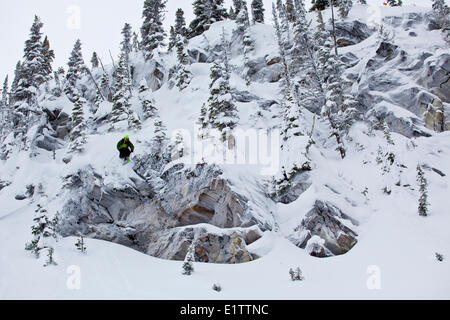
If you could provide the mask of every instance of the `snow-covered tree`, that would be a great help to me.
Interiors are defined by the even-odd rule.
[[[264,14],[265,10],[263,0],[253,0],[251,4],[252,14],[252,19],[253,23],[264,23],[265,19]]]
[[[330,5],[330,1],[328,0],[312,0],[311,2],[312,6],[310,10],[311,11],[317,11],[315,10],[321,11],[325,10]]]
[[[55,55],[54,51],[50,47],[50,43],[47,36],[45,38],[42,44],[42,55],[44,59],[43,67],[44,69],[44,73],[46,76],[46,80],[50,79],[52,74],[53,74],[52,64],[55,57]]]
[[[74,106],[72,110],[71,121],[71,128],[70,137],[71,143],[70,143],[68,152],[71,153],[82,152],[87,141],[86,136],[86,125],[84,117],[84,109],[87,102],[86,100],[78,95],[73,96],[74,102]]]
[[[68,64],[68,70],[66,76],[66,83],[64,91],[70,100],[74,102],[78,93],[77,87],[77,83],[81,78],[84,73],[85,69],[84,59],[83,59],[81,47],[81,41],[77,40],[71,53]]]
[[[57,216],[51,220],[48,217],[48,211],[39,204],[38,203],[36,211],[36,216],[33,220],[34,224],[31,228],[31,232],[33,239],[31,242],[26,244],[25,249],[30,252],[34,254],[36,258],[39,258],[42,250],[51,248],[51,239],[57,239],[56,229],[58,222]]]
[[[183,264],[183,270],[182,274],[185,275],[190,275],[194,272],[194,268],[193,263],[195,260],[195,247],[193,243],[188,250]]]
[[[339,4],[338,2],[339,8],[339,13],[341,17],[341,18],[345,19],[348,15],[353,5],[353,4],[352,0],[339,0]]]
[[[387,0],[387,2],[390,6],[394,7],[395,6],[402,6],[402,0]]]
[[[1,99],[1,103],[3,106],[7,106],[8,104],[9,99],[8,96],[9,92],[8,81],[8,75],[6,75],[6,76],[3,83]]]
[[[283,4],[282,0],[277,0],[276,12],[278,13],[279,19],[279,23],[283,41],[282,41],[285,48],[288,50],[292,48],[292,38],[291,29],[286,8],[287,7]]]
[[[417,177],[416,179],[419,185],[419,194],[420,192],[418,211],[420,216],[427,216],[428,214],[428,209],[429,205],[428,200],[428,183],[424,173],[420,165],[418,165],[416,171],[417,169]]]
[[[286,0],[286,4],[285,5],[288,21],[292,23],[295,22],[296,17],[296,13],[295,11],[296,9],[294,5],[294,1],[292,0]]]
[[[139,96],[138,96],[142,106],[143,113],[144,119],[148,119],[153,117],[156,115],[157,111],[154,100],[152,98],[150,90],[145,79],[144,79],[140,82],[139,87]]]
[[[178,35],[182,35],[180,36],[185,37],[187,36],[186,21],[184,16],[184,12],[180,7],[176,12],[175,27],[174,25],[175,33]]]
[[[298,266],[295,270],[295,272],[292,268],[289,270],[289,274],[291,278],[291,281],[300,281],[304,280],[304,278],[301,270]]]
[[[82,254],[86,253],[87,248],[86,248],[84,240],[84,238],[81,234],[75,244],[75,245],[78,251],[79,250]]]
[[[239,13],[241,9],[242,5],[242,0],[233,0],[233,4],[235,17],[237,17],[237,16]]]
[[[144,55],[147,61],[148,60],[152,59],[154,51],[155,50],[164,46],[164,41],[166,34],[164,30],[163,23],[167,0],[145,0],[144,5],[143,16],[144,20],[141,29],[141,34],[142,38],[141,47],[144,52]]]
[[[192,73],[186,68],[189,63],[189,58],[185,50],[184,45],[186,39],[181,35],[177,35],[176,47],[177,49],[177,58],[178,62],[177,67],[177,72],[175,77],[176,85],[180,90],[180,91],[186,88],[190,84],[192,77]]]
[[[140,44],[138,36],[139,35],[135,32],[133,32],[132,41],[132,51],[137,52],[140,50]]]
[[[251,36],[250,29],[250,22],[247,7],[247,2],[244,0],[242,0],[242,4],[241,9],[236,19],[237,29],[237,33],[242,39],[243,52],[244,60],[244,66],[248,68],[249,65],[251,52],[254,50],[254,43]],[[250,79],[246,79],[248,84]]]
[[[168,51],[171,52],[175,46],[176,44],[177,39],[177,35],[173,26],[170,27],[169,36]]]
[[[164,152],[168,141],[167,136],[167,130],[158,113],[154,116],[154,135],[151,141],[151,151],[153,156],[154,154],[154,158],[158,163],[165,158]]]
[[[132,50],[132,28],[130,24],[126,23],[125,24],[121,33],[123,37],[121,44],[121,52],[125,54],[127,58],[127,62],[128,60],[129,54]]]
[[[129,80],[126,60],[126,56],[122,52],[120,59],[118,67],[116,71],[114,92],[113,99],[112,117],[111,120],[113,124],[121,121],[128,120],[130,112],[130,105],[129,101],[131,94],[130,90],[131,86]]]
[[[93,54],[91,60],[92,69],[98,68],[99,66],[99,61],[98,56],[96,52],[93,52]]]
[[[188,38],[192,38],[199,35],[208,30],[211,24],[226,19],[228,15],[226,11],[223,6],[223,0],[195,0],[193,4],[195,19],[190,23],[189,30],[189,34]]]
[[[383,124],[383,133],[387,143],[391,145],[394,145],[394,141],[392,139],[390,129],[387,123],[385,121]]]
[[[438,24],[441,29],[445,30],[450,28],[450,7],[446,4],[444,0],[433,0],[432,8]]]
[[[223,141],[225,141],[231,132],[238,124],[239,120],[234,99],[231,93],[230,80],[230,72],[228,52],[228,44],[225,39],[225,35],[222,35],[222,63],[215,62],[211,68],[210,79],[211,77],[210,92],[210,96],[208,100],[208,121],[211,127],[212,128],[217,129],[221,132]]]
[[[20,66],[20,78],[18,79],[14,94],[16,100],[25,101],[32,104],[32,98],[35,97],[37,90],[41,84],[45,82],[47,74],[45,57],[43,55],[43,49],[41,41],[42,36],[41,29],[44,25],[36,15],[30,31],[30,38],[25,42],[25,46],[23,60]]]

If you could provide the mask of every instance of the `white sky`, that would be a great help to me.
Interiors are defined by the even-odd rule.
[[[39,16],[44,24],[43,33],[49,37],[51,47],[55,50],[56,58],[53,67],[66,66],[68,58],[76,39],[80,38],[83,44],[83,51],[85,62],[89,63],[93,51],[97,52],[106,65],[110,63],[109,51],[110,49],[115,60],[119,52],[119,45],[121,41],[121,30],[125,22],[130,23],[135,31],[139,31],[142,21],[141,16],[144,0],[0,0],[0,40],[2,44],[0,60],[0,82],[3,82],[4,75],[9,74],[11,83],[16,62],[22,58],[24,43],[28,38],[29,31],[35,14]],[[165,23],[167,32],[169,26],[174,23],[176,8],[183,8],[188,25],[192,18],[192,0],[168,0],[167,10]],[[404,0],[404,5],[415,4],[423,6],[431,6],[431,0]],[[272,22],[271,9],[272,0],[264,0],[266,11],[266,23]],[[73,28],[69,25],[74,22],[73,8],[79,8],[80,28]],[[383,0],[368,0],[368,4],[382,5]],[[225,0],[228,9],[233,0]],[[251,0],[246,1],[251,4]]]

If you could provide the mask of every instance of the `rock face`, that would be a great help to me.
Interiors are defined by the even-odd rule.
[[[343,254],[349,251],[357,242],[357,234],[351,229],[347,225],[354,227],[359,223],[345,214],[338,208],[330,203],[319,200],[317,200],[314,205],[312,210],[306,214],[306,216],[298,227],[294,229],[293,233],[288,237],[290,241],[300,248],[307,249],[312,256],[322,257],[326,257]]]
[[[281,194],[274,196],[273,200],[278,203],[289,204],[297,200],[300,196],[302,194],[312,185],[312,183],[309,171],[301,171],[294,176],[291,183],[291,187]]]
[[[247,251],[246,246],[261,237],[261,230],[267,229],[270,223],[255,214],[249,205],[249,200],[233,191],[227,180],[221,177],[222,172],[214,166],[200,165],[193,169],[174,167],[160,175],[145,165],[149,159],[137,160],[134,173],[126,177],[114,177],[113,171],[102,176],[92,168],[81,170],[67,177],[65,189],[69,192],[63,210],[63,217],[60,232],[63,236],[76,235],[80,233],[90,237],[119,243],[160,258],[179,260],[183,260],[191,243],[195,240],[197,261],[220,263],[238,263],[251,261],[255,258]],[[210,228],[196,227],[200,224],[207,224]]]
[[[374,31],[370,29],[367,25],[359,21],[353,21],[349,22],[336,22],[336,33],[337,37],[338,45],[343,46],[342,47],[359,43],[366,39],[371,35],[372,35]]]

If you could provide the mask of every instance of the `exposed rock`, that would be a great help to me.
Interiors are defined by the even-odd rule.
[[[345,47],[357,44],[354,41],[343,38],[339,38],[339,40],[338,38],[336,42],[339,48],[340,47]]]
[[[10,183],[12,182],[8,181],[0,180],[0,191],[6,187],[7,187],[12,184]]]
[[[28,197],[23,194],[19,194],[15,196],[15,199],[21,201],[27,199],[27,198]]]
[[[336,22],[336,33],[337,37],[341,39],[341,42],[346,41],[347,43],[352,42],[350,43],[356,44],[361,42],[366,39],[372,35],[374,31],[370,29],[367,25],[359,21],[353,21],[349,22]]]
[[[270,82],[271,83],[279,81],[281,78],[283,73],[283,69],[282,65],[278,62],[278,57],[270,58],[268,62],[266,57],[262,57],[250,61],[248,65],[248,71],[247,75],[250,79],[252,81]]]
[[[308,171],[301,171],[294,176],[291,183],[291,187],[281,194],[275,196],[273,199],[275,202],[279,202],[285,204],[289,204],[297,200],[300,196],[302,194],[312,185],[310,174]]]
[[[398,47],[398,46],[391,43],[390,42],[382,41],[380,44],[380,45],[376,52],[377,54],[378,55],[384,58],[385,58],[386,61],[393,60],[391,59],[395,58]]]
[[[183,261],[188,250],[193,242],[195,249],[195,261],[202,262],[225,263],[231,264],[248,262],[254,260],[254,258],[245,247],[261,237],[261,231],[256,227],[247,229],[231,230],[216,230],[202,226],[196,227],[190,227],[178,228],[162,231],[153,238],[148,247],[147,254],[165,259]]]
[[[425,63],[425,69],[422,74],[421,78],[419,79],[419,83],[428,88],[431,92],[437,96],[444,102],[449,103],[450,101],[450,54],[445,53],[435,58],[429,58]]]
[[[208,55],[202,50],[197,48],[192,48],[194,49],[188,49],[187,52],[193,63],[207,63],[208,59]]]
[[[346,225],[357,226],[358,222],[345,214],[338,208],[330,203],[319,200],[317,200],[314,205],[313,209],[307,213],[301,223],[288,238],[297,246],[304,249],[306,248],[311,255],[319,257],[327,257],[333,255],[340,255],[349,251],[357,242],[357,234]]]

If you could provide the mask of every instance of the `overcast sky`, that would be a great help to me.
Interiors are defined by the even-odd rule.
[[[115,59],[119,52],[119,45],[121,41],[121,30],[125,22],[130,23],[135,31],[139,30],[142,20],[141,16],[144,0],[0,0],[0,41],[1,45],[0,66],[0,82],[3,82],[4,76],[8,73],[10,77],[10,84],[16,62],[22,58],[24,43],[28,37],[30,28],[35,14],[39,16],[44,24],[43,33],[49,37],[51,46],[55,51],[56,57],[53,68],[66,65],[68,58],[76,39],[81,39],[83,46],[83,51],[85,62],[89,62],[93,51],[96,51],[105,63],[110,63],[109,51],[110,49]],[[165,22],[166,28],[174,23],[176,8],[182,8],[185,12],[187,22],[191,21],[193,16],[192,9],[192,0],[168,0],[167,10]],[[403,0],[405,5],[414,4],[430,6],[432,0]],[[266,10],[266,21],[271,22],[271,6],[272,0],[264,0]],[[382,5],[383,0],[368,0],[368,3],[375,5]],[[232,0],[225,0],[227,8],[231,5]],[[309,4],[311,0],[305,0]],[[251,4],[251,0],[246,1]]]

